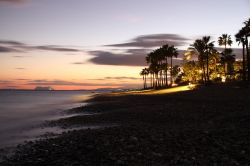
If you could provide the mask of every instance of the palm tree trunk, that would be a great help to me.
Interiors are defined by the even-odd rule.
[[[171,69],[170,73],[171,71],[170,75],[171,74],[170,87],[172,87],[173,79],[173,70],[172,61],[173,57],[171,55]]]
[[[156,89],[158,85],[157,82],[157,78],[158,76],[156,72],[155,74],[155,87]]]
[[[248,39],[246,36],[245,40],[246,38],[246,45],[247,59],[247,71],[248,69],[247,75],[248,73],[247,78],[249,82],[250,80],[250,58],[248,44]]]
[[[152,74],[150,74],[150,88],[152,88]]]
[[[226,62],[224,60],[223,69],[224,67],[224,71],[225,77],[227,75],[226,72]]]
[[[162,86],[163,88],[164,86],[164,78],[165,80],[164,75],[164,71],[162,69],[162,84],[161,82]]]
[[[158,71],[157,76],[157,88],[161,87],[160,86],[160,76],[158,75],[160,75]]]
[[[168,87],[168,73],[167,75],[168,71],[168,62],[166,57],[166,78],[165,76],[166,87]]]
[[[160,70],[160,80],[159,78],[160,85],[158,86],[162,86],[162,70]]]
[[[203,72],[204,83],[208,82],[207,81],[206,77],[205,64],[204,63],[202,64]]]
[[[145,89],[145,85],[144,76],[143,74],[143,89]]]
[[[245,64],[246,66],[245,52],[245,45],[244,40],[242,44],[243,48],[242,53],[243,59],[243,63],[242,61],[243,65],[242,67],[243,67],[242,71],[243,69],[243,81],[246,81],[246,68]]]
[[[206,59],[207,65],[207,82],[209,82],[209,59],[208,55],[209,56],[207,51],[207,61]]]
[[[153,83],[152,81],[153,85],[152,88],[155,88],[155,78],[154,73],[152,73],[153,79]]]

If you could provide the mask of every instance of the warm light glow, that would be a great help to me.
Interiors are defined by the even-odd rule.
[[[197,86],[195,84],[189,83],[188,87],[189,89],[193,89]]]
[[[226,77],[224,76],[220,77],[223,79],[220,81],[225,82],[226,82]]]
[[[185,86],[181,86],[170,88],[158,90],[144,90],[132,91],[117,93],[113,93],[116,94],[142,94],[148,95],[155,94],[164,94],[175,93],[179,92],[192,90],[193,88],[192,89],[187,85]],[[194,85],[193,85],[194,87],[196,86]]]
[[[155,91],[155,93],[153,93],[153,94],[157,93],[155,94],[163,94],[174,93],[179,92],[192,90],[188,87],[190,86],[178,86],[180,87],[176,87],[162,90]]]

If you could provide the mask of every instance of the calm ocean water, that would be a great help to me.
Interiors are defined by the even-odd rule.
[[[64,116],[63,111],[71,108],[81,106],[87,103],[81,102],[89,98],[93,93],[86,91],[13,91],[0,91],[0,148],[8,146],[13,146],[18,143],[22,143],[22,141],[29,139],[44,133],[42,132],[48,132],[48,130],[42,130],[39,126],[46,120],[56,119]]]

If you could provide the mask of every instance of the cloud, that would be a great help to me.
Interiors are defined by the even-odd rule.
[[[78,52],[82,50],[78,49],[72,48],[62,46],[54,45],[44,45],[32,46],[21,42],[9,40],[0,40],[0,44],[4,45],[5,46],[0,46],[0,53],[7,52],[22,52],[36,50],[50,51],[65,52]]]
[[[23,58],[28,57],[30,56],[11,56],[14,58]]]
[[[134,47],[147,48],[158,47],[163,45],[167,43],[167,44],[171,45],[180,46],[187,44],[187,42],[185,41],[190,40],[186,38],[176,34],[149,34],[151,35],[147,35],[139,36],[133,39],[129,42],[117,44],[106,45],[104,46],[121,47]]]
[[[0,3],[12,3],[17,4],[26,2],[26,0],[0,0]]]
[[[150,51],[151,50],[141,49],[127,49],[125,53],[116,53],[105,51],[90,51],[89,53],[94,56],[94,57],[89,60],[89,62],[100,65],[110,65],[129,66],[147,66],[147,64],[145,58]],[[182,58],[184,53],[184,50],[178,50],[179,54],[178,56],[179,58],[173,58],[173,64],[175,65],[179,65],[182,61],[180,58]]]
[[[19,52],[19,51],[10,47],[2,46],[0,46],[0,53],[4,53],[15,52]]]
[[[9,45],[11,45],[22,46],[26,44],[20,42],[9,40],[0,40],[0,44]]]
[[[77,52],[81,50],[71,48],[67,48],[53,45],[46,45],[44,46],[35,46],[30,48],[32,48],[40,50],[51,51],[68,52]]]
[[[27,81],[31,79],[26,79],[18,78],[20,79],[16,79],[14,80],[23,81]]]
[[[89,51],[89,54],[95,56],[88,61],[95,64],[104,65],[109,65],[130,66],[145,66],[147,65],[145,59],[146,55],[155,47],[159,47],[165,44],[173,45],[178,46],[182,46],[186,44],[188,39],[179,35],[175,34],[152,34],[148,35],[145,35],[136,37],[129,42],[116,44],[106,45],[104,46],[118,47],[122,51],[121,53],[117,53],[110,51],[105,51],[99,50],[93,51]],[[175,59],[173,63],[180,63],[179,60]],[[81,62],[77,62],[73,64],[84,64]],[[129,47],[131,48],[127,49]],[[131,47],[133,48],[132,50]]]
[[[93,79],[88,79],[91,80],[101,80],[99,81],[106,80],[137,80],[142,78],[132,77],[120,76],[122,77],[108,77]]]
[[[0,84],[8,84],[12,83],[12,81],[6,80],[0,80]]]
[[[6,88],[19,88],[19,86],[15,86],[14,85],[10,86],[6,86]]]
[[[17,70],[25,70],[27,68],[14,68]]]
[[[107,86],[107,84],[101,83],[102,84],[90,83],[85,83],[73,82],[61,80],[31,80],[33,81],[28,81],[27,85],[36,85],[45,86],[60,85],[67,86],[65,85],[70,86]]]
[[[141,78],[133,77],[129,77],[123,76],[121,77],[106,77],[103,79],[113,79],[118,80],[125,79],[136,80]]]
[[[83,64],[87,64],[84,62],[75,62],[70,64],[80,65]]]
[[[114,53],[106,51],[90,51],[89,53],[94,56],[94,57],[89,60],[89,62],[90,62],[101,65],[111,65],[130,66],[145,66],[146,64],[145,58],[148,52],[144,49],[139,49],[137,50],[127,50],[125,51],[127,52],[118,54],[119,53]]]
[[[129,87],[137,85],[137,86],[141,84],[132,84],[126,83],[128,84],[120,83],[87,83],[75,82],[60,80],[30,80],[32,81],[28,81],[26,85],[44,86],[99,86],[108,87],[113,86],[122,87],[126,87],[130,86]]]

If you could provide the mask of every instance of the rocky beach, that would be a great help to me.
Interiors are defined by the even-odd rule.
[[[98,95],[88,100],[89,104],[85,106],[68,110],[68,113],[80,113],[74,116],[52,121],[50,121],[45,125],[54,126],[58,126],[67,129],[84,126],[90,126],[89,128],[70,131],[57,135],[51,134],[38,140],[30,142],[17,146],[15,153],[10,156],[5,156],[1,163],[2,166],[26,166],[33,165],[88,166],[101,165],[105,166],[116,165],[139,165],[143,166],[148,165],[248,165],[250,164],[250,89],[233,85],[212,85],[207,87],[202,87],[192,90],[167,93],[162,90],[125,92],[119,93],[111,93]],[[90,128],[92,126],[99,126],[95,128]]]

